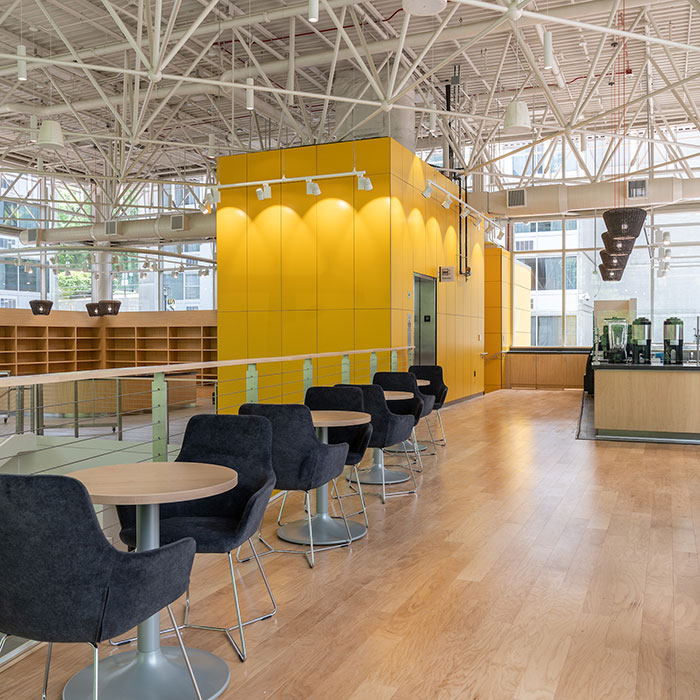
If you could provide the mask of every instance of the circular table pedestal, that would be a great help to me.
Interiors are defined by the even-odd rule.
[[[407,482],[411,476],[405,472],[386,469],[383,465],[374,464],[368,471],[359,471],[359,480],[361,484],[371,485],[392,484]],[[355,482],[355,477],[352,475],[347,477],[348,481]]]
[[[346,528],[342,518],[336,518],[324,513],[312,516],[311,520],[314,546],[335,545],[347,543],[348,537]],[[277,535],[280,539],[295,544],[310,545],[309,526],[307,518],[288,523],[278,528]],[[363,524],[350,520],[348,522],[352,541],[356,540],[366,535],[367,529]]]
[[[132,651],[116,654],[99,661],[99,700],[193,700],[196,695],[179,647],[164,647],[157,651],[145,654]],[[220,696],[228,685],[230,678],[229,668],[223,660],[208,652],[197,649],[186,649],[203,699],[212,700]],[[63,700],[84,700],[92,697],[93,681],[93,668],[91,664],[71,678],[63,690]]]
[[[404,454],[404,445],[409,454],[414,453],[414,446],[412,441],[408,440],[404,443],[400,443],[396,445],[385,448],[385,452],[392,453],[392,454],[399,453]],[[426,443],[422,443],[418,442],[418,450],[422,452],[426,451],[428,447]]]

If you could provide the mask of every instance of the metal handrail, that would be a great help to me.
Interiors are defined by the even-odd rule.
[[[33,375],[23,375],[4,378],[0,378],[0,389],[28,385],[42,385],[66,382],[72,382],[90,379],[102,379],[144,376],[150,376],[161,373],[184,372],[202,369],[210,369],[222,367],[244,366],[280,362],[300,361],[313,359],[407,350],[412,350],[414,346],[399,346],[386,348],[373,348],[325,353],[303,354],[288,356],[253,358],[234,360],[185,363],[178,363],[137,367],[129,367],[54,373]]]

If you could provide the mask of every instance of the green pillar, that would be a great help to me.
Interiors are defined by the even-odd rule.
[[[249,364],[247,368],[246,377],[246,401],[250,403],[254,403],[258,401],[258,373],[256,364]]]
[[[343,355],[342,359],[341,370],[341,381],[345,384],[349,384],[351,380],[350,375],[350,360],[348,355]]]
[[[303,367],[303,389],[304,393],[314,384],[313,371],[313,364],[312,359],[308,358],[304,360]]]
[[[164,373],[161,372],[154,374],[152,385],[152,430],[153,438],[152,451],[153,461],[167,461],[167,422],[168,418],[167,405],[167,385]]]
[[[394,372],[398,371],[398,358],[397,351],[392,349],[391,354],[391,361],[390,359],[391,365],[391,371]]]
[[[370,382],[372,382],[375,374],[377,371],[377,357],[376,352],[372,351],[370,355]]]

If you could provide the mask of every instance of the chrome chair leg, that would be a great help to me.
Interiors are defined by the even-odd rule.
[[[99,649],[97,644],[91,644],[93,651],[93,685],[92,700],[99,700],[98,696],[99,694]]]
[[[285,491],[283,496],[281,505],[277,520],[277,524],[281,526],[282,524],[282,517],[283,511],[285,506],[288,493],[288,491]]]
[[[53,643],[48,643],[47,658],[45,668],[44,680],[43,685],[42,700],[47,700],[48,688],[50,669],[52,651]]]
[[[308,526],[309,530],[310,548],[309,553],[304,553],[311,569],[315,564],[314,548],[313,541],[313,534],[310,497],[308,490],[305,494],[305,508],[307,516]]]
[[[364,496],[359,478],[359,464],[356,464],[351,466],[354,473],[354,481],[351,475],[347,476],[346,479],[351,492],[343,495],[338,492],[337,499],[359,496],[361,504],[361,509],[347,514],[348,519],[353,516],[362,514],[366,527],[369,527],[368,518]]]
[[[0,633],[0,653],[2,653],[2,650],[7,640],[8,638],[9,640],[10,635],[2,633]]]
[[[364,519],[365,527],[369,527],[368,517],[364,495],[362,490],[362,486],[359,479],[358,466],[356,463],[353,467],[357,486],[362,508],[362,512]]]
[[[352,535],[350,529],[348,520],[343,507],[337,483],[337,479],[332,479],[332,486],[336,493],[338,499],[338,503],[342,518],[344,522],[345,527],[348,538],[348,544],[351,544],[352,540]]]
[[[442,439],[437,441],[443,446],[446,446],[446,435],[444,429],[443,423],[442,421],[440,409],[437,409],[436,411],[441,431],[442,435]]]
[[[198,700],[202,700],[202,696],[200,691],[187,653],[177,624],[170,604],[167,608],[173,627],[175,631],[180,649],[182,654]]]
[[[433,435],[432,429],[429,421],[428,416],[425,416],[424,420],[426,424],[431,442],[433,446],[433,451],[427,454],[431,456],[437,455],[437,449],[436,451],[437,446],[436,441]]]
[[[420,467],[420,468],[415,470],[419,472],[422,473],[423,469],[422,456],[421,458],[420,447],[417,438],[415,428],[413,428],[412,433],[412,438],[415,456]],[[404,444],[404,450],[406,450],[406,446]]]
[[[235,628],[230,628],[226,629],[225,633],[238,655],[241,661],[245,661],[247,657],[247,652],[245,642],[243,624],[240,607],[235,578],[235,574],[233,562],[230,551],[228,555],[230,570],[232,585],[234,596],[236,612],[240,637],[240,648],[231,635],[230,630]]]

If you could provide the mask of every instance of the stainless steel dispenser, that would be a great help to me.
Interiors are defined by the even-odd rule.
[[[664,320],[664,354],[663,358],[664,364],[674,364],[679,365],[683,364],[683,322],[680,318],[674,317]]]
[[[635,364],[651,364],[651,324],[650,320],[644,317],[637,317],[631,325],[630,342],[630,347],[632,355],[632,362]]]
[[[628,323],[625,318],[613,317],[604,320],[604,356],[610,363],[622,363],[626,362],[627,356]]]

